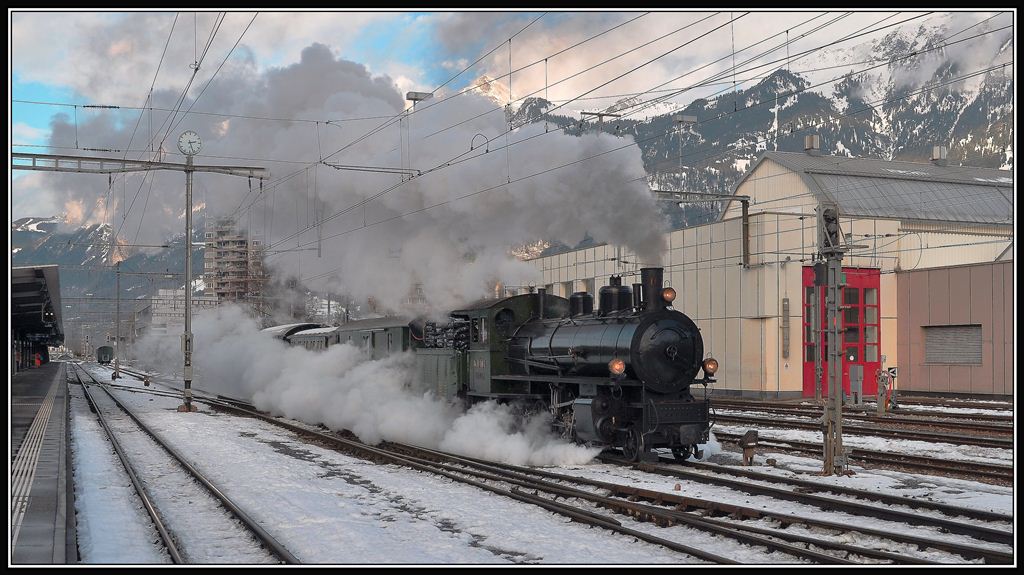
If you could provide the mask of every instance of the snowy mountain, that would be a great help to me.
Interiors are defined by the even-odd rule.
[[[143,270],[150,272],[165,270],[174,274],[182,273],[184,266],[184,234],[168,240],[166,249],[141,250],[123,247],[115,248],[110,245],[114,230],[109,224],[93,224],[68,232],[61,232],[56,228],[61,218],[36,218],[20,218],[12,224],[12,262],[14,266],[56,264],[60,266],[62,297],[75,297],[93,293],[96,297],[112,297],[115,292],[115,274],[112,266],[116,261],[121,260],[123,297],[131,297],[135,294],[143,295],[160,288],[180,288],[183,283],[180,276],[170,277],[133,275],[129,272]],[[193,259],[193,274],[200,278],[203,270],[202,252],[197,250]],[[201,241],[201,232],[194,235],[193,242]]]
[[[883,37],[851,48],[825,50],[791,62],[792,69],[764,70],[765,75],[746,87],[672,108],[648,95],[649,107],[636,98],[624,99],[604,110],[622,114],[622,118],[583,122],[567,115],[543,115],[551,104],[541,99],[527,99],[516,114],[515,123],[546,121],[572,134],[597,130],[621,136],[632,136],[639,147],[652,189],[727,193],[764,150],[803,151],[804,135],[820,134],[822,154],[927,161],[934,145],[947,146],[949,163],[1007,169],[1013,169],[1013,83],[1011,63],[1013,54],[1012,30],[1001,30],[961,44],[950,44],[1000,25],[986,24],[965,31],[962,23],[954,29],[949,20],[938,19],[916,27],[902,27]],[[668,202],[664,209],[674,227],[701,222],[714,215],[715,206],[689,206],[685,212]],[[698,125],[682,131],[672,118],[677,114],[697,117]]]

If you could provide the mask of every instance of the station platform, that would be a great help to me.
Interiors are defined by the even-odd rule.
[[[67,423],[66,366],[63,362],[51,362],[40,367],[17,373],[10,378],[11,440],[11,500],[9,561],[13,564],[58,564],[77,563],[73,486],[68,470],[70,466]]]

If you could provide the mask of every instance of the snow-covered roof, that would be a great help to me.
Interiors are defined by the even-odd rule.
[[[319,323],[303,322],[299,323],[285,324],[266,328],[261,331],[277,338],[284,338],[289,336],[300,330],[318,327],[322,326]]]
[[[292,338],[304,336],[310,336],[325,335],[333,333],[339,331],[339,327],[324,327],[320,328],[316,328],[304,330],[296,332],[291,335]]]

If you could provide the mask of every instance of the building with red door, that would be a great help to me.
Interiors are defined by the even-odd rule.
[[[813,299],[811,264],[817,249],[816,207],[823,202],[839,205],[841,231],[852,248],[844,259],[841,318],[844,388],[848,391],[850,366],[863,365],[865,394],[875,394],[878,369],[897,367],[897,386],[912,378],[914,391],[932,391],[932,378],[940,378],[933,391],[950,392],[974,389],[973,394],[1012,394],[1012,370],[1005,370],[1005,353],[999,353],[1000,366],[976,363],[968,369],[942,369],[934,366],[958,367],[948,353],[951,336],[988,349],[995,345],[994,330],[1006,330],[991,312],[930,316],[910,315],[910,306],[920,298],[947,297],[911,271],[1003,262],[1001,269],[1012,269],[1013,239],[1013,171],[946,165],[942,151],[937,148],[934,160],[914,162],[821,155],[811,140],[805,153],[763,152],[733,189],[736,196],[750,197],[745,216],[741,200],[730,200],[716,222],[666,232],[666,248],[660,262],[641,262],[626,248],[601,244],[533,258],[535,277],[501,277],[504,285],[520,286],[533,283],[561,296],[606,285],[611,274],[622,274],[624,284],[639,276],[639,267],[664,266],[666,283],[678,291],[675,307],[694,319],[703,332],[706,352],[715,355],[721,365],[714,393],[774,397],[814,396],[814,355],[823,352],[812,344],[810,310]],[[981,309],[984,293],[980,286],[963,292],[968,309]],[[944,279],[947,288],[974,275],[958,273]],[[1012,337],[1000,334],[997,345],[1013,347]],[[986,384],[972,387],[970,379],[984,373]],[[633,221],[624,216],[623,225],[655,225]],[[991,352],[977,361],[998,361]],[[923,352],[926,341],[931,341],[930,354]],[[1010,318],[1014,310],[999,308]]]

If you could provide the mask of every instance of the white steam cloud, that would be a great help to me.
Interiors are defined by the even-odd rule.
[[[261,332],[254,322],[237,306],[224,306],[199,316],[194,324],[195,342],[196,388],[252,400],[257,408],[312,424],[322,423],[334,429],[347,429],[369,444],[386,440],[404,442],[492,460],[528,465],[581,464],[593,458],[599,450],[573,445],[553,436],[543,417],[536,417],[519,426],[509,406],[490,402],[477,404],[466,412],[414,382],[413,356],[410,352],[375,361],[366,359],[361,349],[348,345],[333,346],[319,353],[288,345]],[[145,336],[136,347],[141,364],[170,374],[182,364],[176,336]]]
[[[386,309],[400,311],[419,285],[433,309],[445,310],[488,294],[498,280],[519,285],[538,282],[538,272],[509,255],[510,247],[542,239],[573,245],[587,238],[627,247],[643,262],[660,262],[664,220],[648,188],[639,151],[629,139],[591,132],[578,136],[546,131],[543,122],[522,126],[506,137],[508,125],[503,103],[472,91],[444,102],[442,92],[419,104],[415,113],[365,139],[359,139],[389,118],[402,114],[407,102],[390,76],[375,76],[363,65],[336,57],[327,45],[314,44],[303,49],[299,63],[262,70],[242,51],[219,72],[194,110],[231,114],[238,117],[190,114],[168,133],[163,145],[167,161],[181,161],[174,148],[178,133],[194,129],[205,142],[196,164],[256,165],[271,168],[272,178],[260,194],[259,183],[226,176],[196,173],[193,200],[207,219],[233,215],[241,226],[273,248],[267,266],[277,273],[300,277],[309,288],[348,294],[360,303],[372,296]],[[152,190],[141,174],[115,179],[68,174],[46,174],[16,190],[17,195],[52,190],[79,221],[112,221],[128,243],[161,243],[183,231],[183,175],[170,172],[152,174]],[[105,111],[53,116],[49,145],[124,149],[139,118],[138,112]],[[425,173],[403,182],[398,174],[333,169],[332,165],[414,169]],[[148,147],[150,112],[144,113],[132,149]],[[165,89],[152,94],[156,108],[174,108],[177,92]],[[152,123],[158,127],[169,112],[153,112]],[[154,128],[153,138],[158,144],[163,134]]]

